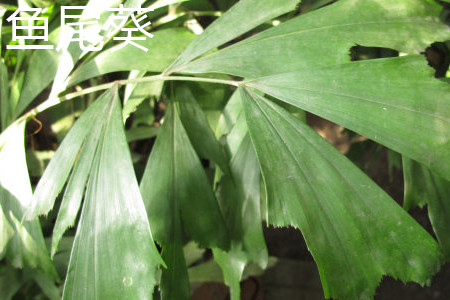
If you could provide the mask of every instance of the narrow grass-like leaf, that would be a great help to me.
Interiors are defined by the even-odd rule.
[[[450,179],[450,164],[442,162],[450,162],[450,85],[434,78],[432,69],[428,67],[424,57],[414,55],[395,58],[362,61],[322,68],[276,75],[249,82],[248,85],[286,102],[339,124],[407,156],[423,164],[444,178]]]
[[[163,124],[158,135],[141,182],[141,191],[155,238],[167,253],[163,254],[169,269],[163,271],[164,284],[162,286],[171,287],[175,285],[186,286],[187,277],[175,278],[175,269],[184,274],[186,266],[181,263],[180,253],[182,244],[182,238],[184,233],[204,247],[210,247],[229,248],[229,241],[226,227],[213,191],[195,151],[179,118],[176,106],[170,104]],[[177,299],[189,299],[189,293],[182,287],[183,294],[176,294]],[[171,291],[163,291],[163,296],[167,293],[167,299],[175,299]],[[180,249],[176,249],[177,245]]]
[[[225,155],[223,148],[215,137],[213,132],[201,108],[195,99],[192,93],[188,88],[183,86],[178,88],[176,91],[176,98],[179,106],[180,118],[193,146],[200,157],[210,159],[219,165],[223,172],[228,173],[228,160]]]
[[[428,213],[435,233],[443,251],[448,260],[450,257],[450,220],[448,216],[450,215],[450,182],[435,174],[413,160],[403,157],[403,167],[405,186],[404,208],[407,210],[416,206],[428,205]]]
[[[154,37],[138,42],[143,46],[149,49],[147,55],[140,49],[136,47],[126,47],[119,49],[120,45],[111,48],[102,52],[96,57],[80,67],[73,73],[70,80],[70,84],[72,85],[90,78],[112,72],[137,70],[142,71],[162,72],[196,36],[184,28],[172,28],[158,31],[154,33]]]
[[[295,9],[296,5],[300,4],[300,0],[285,0],[281,1],[267,0],[241,0],[207,28],[204,32],[189,45],[177,59],[170,68],[171,71],[182,65],[211,50],[249,31],[266,21]]]
[[[349,49],[355,45],[392,48],[405,53],[420,53],[431,43],[435,41],[444,41],[450,38],[450,29],[440,21],[439,16],[442,7],[433,1],[403,0],[394,1],[376,0],[342,0],[333,4],[307,14],[299,16],[285,23],[221,50],[194,61],[178,68],[177,71],[194,73],[215,72],[227,73],[243,77],[252,78],[306,69],[312,67],[333,65],[350,61]]]
[[[346,299],[369,299],[373,296],[377,285],[383,275],[389,275],[404,281],[415,281],[423,284],[429,282],[431,277],[439,268],[442,261],[442,255],[436,241],[421,227],[380,188],[360,170],[304,123],[288,113],[283,109],[251,91],[242,91],[243,103],[249,129],[256,151],[266,187],[268,202],[268,223],[278,226],[295,226],[301,230],[318,267],[326,297],[332,297]]]
[[[162,262],[152,239],[146,213],[134,172],[122,122],[122,115],[116,89],[107,92],[98,100],[100,104],[95,107],[91,106],[86,112],[93,111],[96,122],[95,126],[101,128],[101,134],[95,147],[93,159],[90,168],[90,175],[87,183],[85,199],[72,251],[64,290],[63,299],[151,299],[154,285],[156,281],[156,266]],[[104,112],[103,107],[107,107],[106,114],[99,115]]]

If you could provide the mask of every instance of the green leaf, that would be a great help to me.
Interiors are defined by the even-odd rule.
[[[300,3],[300,0],[284,0],[280,2],[271,0],[241,0],[212,24],[198,37],[189,45],[171,66],[168,72],[176,72],[178,67],[215,48],[247,32],[266,21],[295,9],[296,5]]]
[[[227,230],[209,181],[183,127],[175,105],[170,104],[163,124],[160,130],[146,167],[141,183],[141,191],[155,238],[163,247],[163,253],[168,269],[163,271],[163,281],[162,286],[171,287],[175,285],[185,286],[187,282],[187,276],[176,277],[175,273],[184,274],[186,266],[182,262],[181,258],[183,241],[182,237],[186,234],[202,246],[210,247],[229,248],[229,242]],[[179,294],[175,291],[163,291],[163,295],[167,294],[167,299],[189,299],[189,294],[184,287]]]
[[[450,39],[450,29],[439,20],[440,6],[433,1],[401,0],[395,2],[382,0],[342,0],[333,4],[307,14],[299,16],[287,22],[217,52],[211,54],[178,68],[177,72],[189,72],[193,73],[216,72],[227,73],[243,77],[252,78],[307,69],[313,67],[333,65],[350,61],[349,50],[352,46],[357,45],[392,48],[407,53],[418,53],[422,51],[432,42]]]
[[[32,193],[31,186],[28,175],[25,154],[24,139],[25,121],[11,124],[1,136],[5,141],[0,151],[0,204],[8,223],[15,230],[6,246],[6,257],[11,264],[17,268],[32,267],[40,270],[55,280],[59,280],[59,277],[50,259],[38,220],[19,222],[23,217],[25,211],[30,204]]]
[[[102,95],[77,122],[83,124],[83,118],[94,118],[95,122],[93,128],[98,128],[100,134],[94,130],[87,136],[71,178],[85,177],[85,170],[77,174],[77,169],[89,169],[89,175],[83,207],[72,251],[64,290],[63,299],[150,299],[156,282],[156,266],[162,262],[152,239],[146,213],[134,172],[122,122],[122,114],[117,94],[117,86]],[[59,152],[65,150],[62,146],[55,154],[55,159]],[[71,139],[74,129],[68,135],[66,139]],[[71,183],[69,180],[67,193]],[[80,132],[75,131],[76,136]]]
[[[302,231],[309,249],[317,264],[323,285],[325,296],[346,299],[369,299],[373,297],[376,287],[382,276],[386,274],[405,281],[415,281],[423,284],[429,281],[432,275],[439,269],[442,259],[439,247],[432,237],[421,227],[380,188],[374,183],[360,170],[304,123],[288,113],[283,109],[251,91],[246,92],[242,90],[243,103],[249,129],[256,151],[266,187],[269,223],[278,226],[296,226]]]
[[[57,73],[60,68],[63,69],[67,67],[68,59],[75,59],[70,56],[66,59],[66,52],[46,49],[39,49],[41,50],[36,50],[31,54],[25,75],[24,84],[21,91],[19,100],[16,107],[14,108],[15,116],[19,116],[43,90],[54,80]],[[57,29],[49,34],[49,43],[56,47],[61,30]],[[73,46],[69,50],[75,58],[81,51]],[[65,58],[65,65],[60,66],[59,62]],[[64,80],[64,78],[56,78],[59,80]],[[71,60],[70,65],[74,64]]]
[[[46,247],[37,241],[35,239],[28,231],[26,227],[15,218],[13,213],[10,211],[10,216],[13,223],[15,227],[16,232],[22,244],[24,249],[27,249],[23,253],[22,258],[26,265],[32,268],[36,268],[40,269],[45,272],[52,278],[59,280],[59,277],[51,261]]]
[[[90,134],[91,143],[87,144],[92,149],[99,138],[101,127],[98,126],[98,120],[99,116],[106,115],[108,107],[102,100],[113,97],[110,94],[106,93],[89,107],[91,108],[83,113],[59,147],[46,169],[35,190],[31,204],[28,208],[25,218],[29,220],[35,219],[38,215],[46,215],[53,208],[55,200],[62,189],[74,166],[81,149],[86,142],[87,136]],[[78,200],[72,200],[81,203],[81,191],[76,198],[73,194],[66,195]],[[74,211],[72,224],[76,216],[79,205],[74,205],[75,211]],[[71,177],[76,177],[77,172],[74,172],[75,176],[71,174]],[[83,188],[86,178],[83,183],[80,188]],[[91,153],[86,153],[85,155],[94,155]],[[84,180],[76,179],[82,182]],[[63,207],[65,202],[63,198]],[[87,169],[84,173],[89,172]]]
[[[233,239],[232,247],[229,252],[225,252],[219,249],[214,249],[214,258],[223,270],[225,282],[230,287],[231,293],[231,299],[239,299],[240,295],[240,281],[242,277],[245,266],[252,261],[257,263],[263,268],[267,267],[268,259],[268,254],[263,235],[260,205],[260,172],[257,158],[247,130],[247,134],[234,155],[230,164],[231,172],[232,176],[224,175],[219,183],[218,193],[220,197],[223,211]]]
[[[10,266],[2,266],[0,269],[0,289],[2,292],[2,300],[10,300],[17,292],[20,288],[23,283],[19,275],[20,271]]]
[[[176,89],[176,97],[179,110],[180,118],[193,146],[200,157],[210,159],[219,165],[223,172],[229,172],[228,165],[228,160],[226,157],[223,149],[216,138],[201,108],[197,102],[189,88],[185,87],[180,87]]]
[[[407,156],[423,164],[444,178],[450,179],[450,164],[442,163],[450,160],[450,85],[434,78],[432,69],[428,67],[423,57],[414,55],[395,58],[361,61],[328,67],[271,76],[249,82],[248,85],[286,102],[339,124]]]
[[[175,107],[171,103],[164,122],[160,130],[141,182],[141,191],[147,210],[151,226],[156,240],[166,245],[172,242],[174,233],[182,230],[181,225],[177,220],[182,220],[185,231],[202,246],[229,248],[228,236],[224,224],[223,218],[207,177],[182,125]]]
[[[7,126],[11,123],[13,115],[13,109],[9,100],[9,83],[7,67],[5,65],[2,58],[0,58],[0,122],[1,120],[0,127],[1,130],[5,130]]]
[[[190,292],[189,277],[183,250],[183,246],[181,242],[181,237],[175,241],[166,245],[162,252],[162,257],[167,264],[167,269],[164,269],[162,273],[160,285],[162,299],[171,299],[176,300],[189,299]]]
[[[138,84],[128,84],[126,87],[124,98],[123,118],[125,122],[131,113],[135,111],[140,104],[146,99],[151,97],[155,97],[159,98],[161,94],[164,85],[164,81],[155,81],[151,82],[146,82]],[[146,72],[144,71],[131,71],[128,79],[140,78],[144,76]]]
[[[450,257],[450,221],[448,217],[450,214],[450,182],[438,176],[413,160],[403,157],[403,167],[405,186],[404,208],[408,210],[413,207],[418,206],[428,205],[428,211],[429,217],[441,247],[448,260]]]
[[[8,242],[14,234],[14,231],[9,222],[3,211],[2,207],[0,202],[0,255],[0,259],[2,259],[4,255],[4,252],[8,243]]]
[[[196,36],[183,28],[173,28],[155,32],[153,38],[149,38],[144,41],[140,41],[141,45],[149,49],[147,55],[140,49],[136,47],[126,47],[119,49],[120,45],[111,48],[101,52],[100,54],[75,70],[70,79],[70,86],[93,77],[108,73],[120,71],[129,71],[133,70],[157,72],[163,71]]]

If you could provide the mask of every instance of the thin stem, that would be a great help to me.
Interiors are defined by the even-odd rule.
[[[97,91],[109,89],[116,84],[121,85],[149,82],[158,81],[183,81],[206,82],[213,83],[230,85],[238,87],[240,82],[236,81],[219,79],[209,78],[194,77],[180,76],[173,76],[153,75],[155,76],[150,76],[139,78],[120,80],[104,84],[91,87],[72,93],[59,97],[61,101],[69,100],[80,96],[92,93]]]
[[[17,121],[27,120],[34,117],[39,113],[63,101],[70,100],[77,97],[93,93],[98,91],[105,90],[111,88],[115,85],[123,85],[139,83],[158,81],[181,81],[204,82],[229,85],[238,87],[241,83],[241,81],[225,80],[221,79],[207,78],[198,77],[178,76],[173,76],[155,75],[139,78],[130,79],[122,80],[117,80],[112,82],[99,85],[87,88],[71,93],[58,97],[59,101],[57,103],[56,101],[52,102],[46,101],[32,110],[23,115]]]

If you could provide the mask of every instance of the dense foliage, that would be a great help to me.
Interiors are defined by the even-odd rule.
[[[301,6],[298,0],[192,0],[124,1],[124,8],[150,7],[139,15],[152,22],[145,27],[153,38],[134,30],[141,48],[116,42],[126,31],[106,27],[116,14],[107,8],[117,8],[122,1],[109,0],[71,1],[23,0],[1,4],[0,117],[0,287],[3,299],[143,299],[152,299],[155,286],[163,299],[189,299],[191,270],[187,267],[200,259],[205,248],[212,250],[214,262],[221,268],[232,299],[240,299],[240,282],[249,266],[265,269],[270,261],[263,234],[263,223],[300,228],[319,271],[325,297],[344,299],[371,299],[383,275],[426,285],[450,256],[450,89],[445,67],[439,79],[424,54],[429,46],[447,48],[450,30],[445,23],[444,1],[424,0],[373,0],[305,1]],[[306,112],[325,118],[402,155],[405,189],[403,209],[357,166],[305,123]],[[49,19],[49,40],[14,40],[11,18],[18,8],[23,10],[43,7],[42,15]],[[60,24],[63,5],[85,7],[79,22],[96,13],[102,17],[85,27],[103,38],[103,43],[89,38],[75,43],[70,26]],[[408,214],[407,209],[427,205],[436,240]],[[17,50],[6,46],[47,45],[55,49]],[[389,55],[370,55],[366,61],[360,51],[377,48]],[[103,46],[100,51],[83,50],[83,46]],[[134,28],[131,19],[120,28]]]

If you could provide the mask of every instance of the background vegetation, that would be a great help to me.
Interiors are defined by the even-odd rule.
[[[320,276],[324,297],[344,299],[372,299],[383,276],[427,285],[450,256],[450,114],[448,1],[420,0],[342,0],[338,1],[258,0],[192,0],[124,1],[125,7],[149,7],[147,30],[155,36],[138,42],[150,50],[146,52],[131,45],[123,47],[113,38],[123,36],[104,26],[114,15],[106,9],[119,6],[120,1],[67,1],[25,0],[0,2],[1,30],[0,91],[0,290],[2,299],[127,299],[189,299],[197,282],[222,281],[229,286],[231,299],[240,299],[240,280],[258,275],[277,261],[273,240],[274,226],[299,228]],[[49,40],[41,43],[58,46],[60,50],[12,50],[5,46],[24,43],[12,40],[13,27],[7,20],[17,8],[44,7],[43,15],[49,19]],[[102,36],[106,42],[100,52],[83,51],[78,43],[63,41],[71,32],[61,26],[61,9],[64,5],[85,7],[83,13],[101,12],[100,20],[86,29]],[[426,205],[428,215],[413,213],[413,218],[407,211]],[[292,247],[287,242],[275,248]],[[28,46],[40,41],[27,40]],[[135,28],[129,21],[125,28]]]

